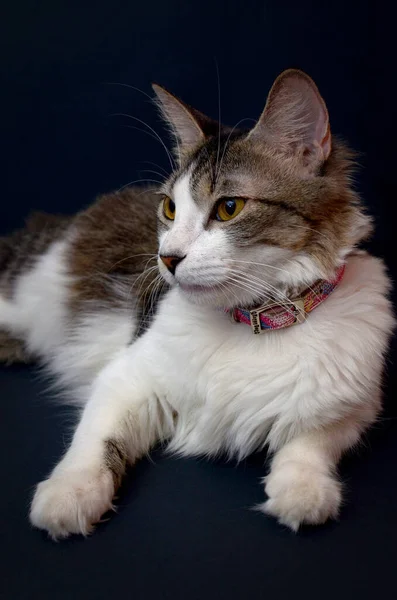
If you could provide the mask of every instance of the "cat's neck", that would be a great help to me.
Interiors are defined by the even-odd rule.
[[[308,256],[301,256],[293,261],[289,261],[288,268],[284,269],[277,282],[272,282],[271,291],[264,296],[260,296],[250,303],[237,305],[229,308],[241,308],[250,310],[258,306],[270,303],[281,304],[290,303],[302,297],[307,291],[316,287],[319,282],[330,282],[334,281],[342,266],[346,263],[346,259],[341,258],[338,263],[326,268],[314,262],[312,258]]]

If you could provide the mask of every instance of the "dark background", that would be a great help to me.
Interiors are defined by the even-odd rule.
[[[394,231],[396,118],[395,113],[395,34],[393,20],[382,2],[338,0],[330,3],[304,1],[168,0],[85,2],[9,0],[0,6],[0,136],[2,189],[0,199],[0,233],[21,226],[30,209],[72,213],[92,201],[96,195],[139,180],[160,178],[144,170],[170,169],[165,151],[141,122],[114,114],[121,113],[141,119],[166,139],[157,114],[146,95],[151,95],[150,81],[159,82],[210,116],[218,117],[218,75],[222,121],[232,125],[242,118],[259,116],[272,81],[283,69],[293,66],[307,71],[316,81],[328,105],[333,132],[346,138],[361,153],[357,184],[378,224],[371,250],[384,257],[393,274],[396,268]],[[385,384],[386,412],[359,452],[345,459],[340,470],[348,492],[340,522],[295,535],[248,508],[264,499],[259,479],[264,473],[264,455],[255,456],[238,467],[233,463],[170,459],[154,453],[154,462],[141,461],[121,494],[119,514],[86,541],[77,538],[55,545],[41,533],[30,529],[26,517],[32,486],[46,475],[65,447],[64,435],[70,416],[53,403],[33,369],[21,367],[0,370],[0,436],[1,498],[0,597],[9,600],[28,598],[92,598],[119,597],[172,600],[278,598],[353,598],[392,597],[396,592],[397,464],[396,381],[391,359]]]

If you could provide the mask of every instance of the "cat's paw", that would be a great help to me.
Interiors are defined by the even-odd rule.
[[[301,462],[289,460],[276,466],[265,480],[265,490],[269,499],[260,507],[264,512],[277,518],[280,523],[289,527],[296,532],[302,524],[309,524],[313,525],[322,524],[330,518],[337,518],[341,501],[341,484],[328,473],[315,466]]]
[[[112,501],[114,493],[114,482],[112,474],[109,470],[94,469],[70,470],[54,474],[48,479],[38,484],[31,506],[30,519],[33,526],[46,530],[53,539],[64,538],[71,534],[77,534],[88,535],[104,513],[112,508]]]

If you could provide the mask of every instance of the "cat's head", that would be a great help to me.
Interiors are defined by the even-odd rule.
[[[256,125],[249,132],[222,126],[188,106],[159,86],[154,87],[162,113],[175,134],[178,166],[163,187],[164,196],[159,206],[159,269],[166,281],[172,285],[177,284],[186,296],[194,302],[228,307],[253,305],[268,298],[277,299],[279,294],[298,292],[318,279],[331,277],[350,251],[370,230],[370,220],[362,211],[350,180],[352,163],[351,154],[344,145],[331,138],[327,108],[313,81],[301,71],[289,70],[280,75],[270,91],[265,108]]]

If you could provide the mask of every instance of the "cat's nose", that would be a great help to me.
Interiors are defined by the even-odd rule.
[[[166,256],[160,255],[160,257],[162,261],[170,272],[171,272],[174,276],[177,265],[186,257],[184,256]]]

